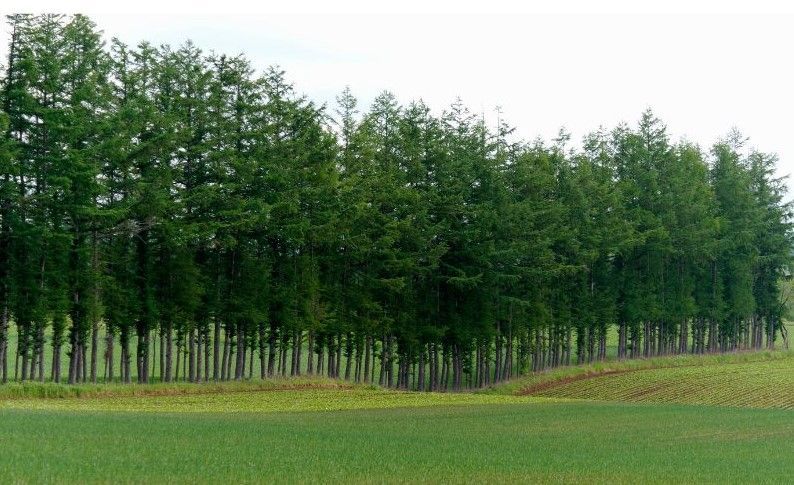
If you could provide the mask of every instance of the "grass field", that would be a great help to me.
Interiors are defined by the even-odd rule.
[[[761,351],[695,356],[689,355],[597,363],[590,365],[558,368],[550,371],[529,375],[484,391],[497,394],[512,394],[609,401],[693,404],[771,408],[794,408],[794,351]]]
[[[609,401],[683,403],[770,408],[794,409],[794,359],[789,358],[770,361],[667,368],[617,372],[590,378],[565,380],[546,386],[541,385],[527,390],[528,395]]]
[[[785,483],[793,478],[794,420],[787,411],[591,403],[502,403],[412,408],[233,414],[158,413],[154,414],[5,410],[0,413],[0,434],[4,443],[0,455],[0,473],[6,481],[50,482],[233,483],[258,482],[528,482],[600,482],[623,483],[686,482]]]
[[[482,393],[437,394],[397,392],[321,379],[298,379],[202,385],[101,386],[17,385],[0,388],[0,478],[7,483],[71,482],[76,483],[431,482],[693,483],[787,483],[794,480],[794,412],[787,409],[794,398],[794,353],[764,352],[714,356],[653,359],[558,370],[529,377]],[[753,400],[724,399],[737,394],[758,397]]]

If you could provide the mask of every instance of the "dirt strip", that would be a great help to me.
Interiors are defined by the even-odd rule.
[[[556,380],[544,382],[529,386],[519,391],[518,394],[522,396],[531,395],[550,389],[578,381],[596,378],[604,376],[623,374],[632,372],[636,372],[648,369],[631,369],[627,370],[613,370],[597,373],[582,374],[571,376]]]

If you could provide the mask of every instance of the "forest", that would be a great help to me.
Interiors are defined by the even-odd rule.
[[[648,109],[635,124],[599,129],[575,143],[563,129],[555,140],[523,140],[501,116],[493,124],[458,101],[438,114],[420,100],[404,104],[387,91],[362,108],[349,88],[341,92],[334,107],[319,105],[298,93],[278,67],[258,72],[245,56],[205,52],[189,41],[178,47],[105,41],[101,30],[85,15],[18,15],[7,17],[8,47],[0,81],[0,381],[111,382],[225,381],[309,374],[422,392],[486,387],[529,372],[607,359],[607,336],[616,334],[616,359],[774,348],[787,339],[781,283],[789,279],[792,242],[791,213],[785,180],[776,176],[777,155],[757,150],[736,130],[709,147],[671,139],[663,122]]]

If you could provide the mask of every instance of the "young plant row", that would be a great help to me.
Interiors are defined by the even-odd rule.
[[[531,394],[548,397],[622,401],[682,403],[755,407],[794,408],[794,381],[791,377],[794,370],[794,359],[789,358],[769,361],[651,369],[612,374],[560,383]]]

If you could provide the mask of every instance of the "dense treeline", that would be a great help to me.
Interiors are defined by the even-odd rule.
[[[258,76],[244,57],[204,53],[190,42],[175,50],[168,46],[104,44],[96,27],[85,16],[9,16],[9,54],[2,77],[0,163],[0,378],[78,382],[119,379],[124,382],[224,380],[307,373],[423,390],[484,386],[523,372],[607,358],[607,333],[617,331],[617,358],[771,347],[785,333],[779,289],[791,252],[790,211],[782,181],[774,177],[775,156],[748,149],[736,132],[705,152],[691,142],[671,142],[662,123],[647,111],[635,128],[623,126],[587,135],[581,148],[571,148],[564,132],[552,143],[517,141],[503,121],[494,130],[458,102],[437,117],[420,101],[402,107],[390,93],[381,94],[363,114],[346,90],[334,115],[297,94],[277,68]],[[18,345],[8,346],[15,331]]]

